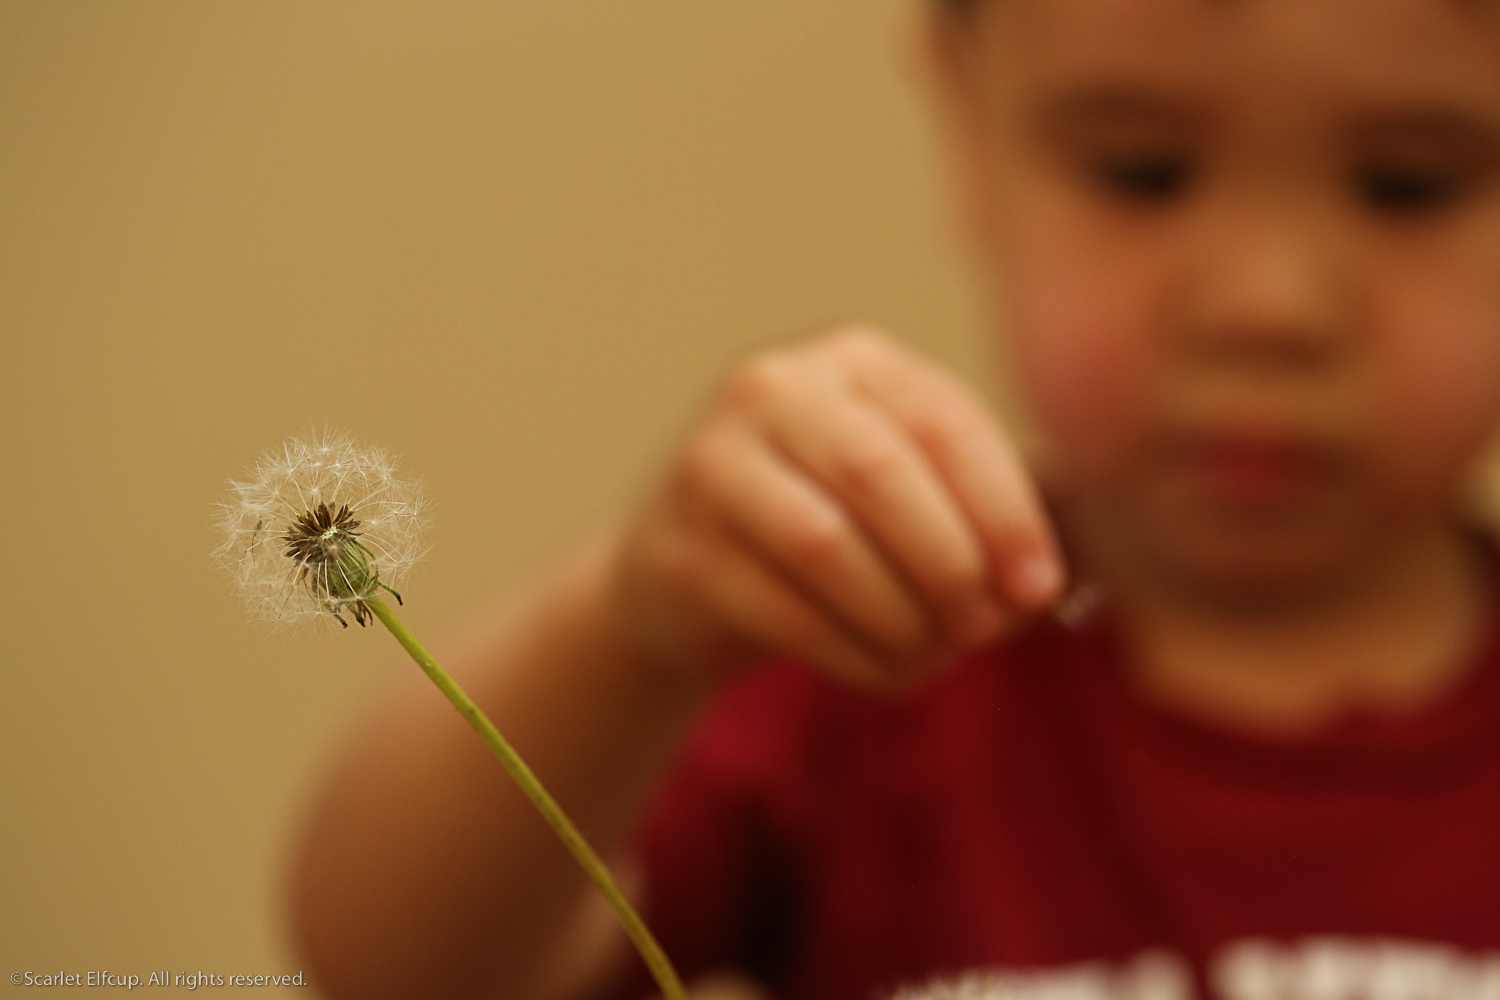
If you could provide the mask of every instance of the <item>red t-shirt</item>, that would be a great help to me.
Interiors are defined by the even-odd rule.
[[[642,825],[638,843],[646,866],[647,919],[685,976],[726,965],[749,970],[785,1000],[872,1000],[899,986],[975,968],[997,968],[1044,1000],[1500,1000],[1500,613],[1459,692],[1415,719],[1352,718],[1315,740],[1282,745],[1218,731],[1144,702],[1125,681],[1119,634],[1103,613],[1072,629],[1050,619],[998,649],[970,658],[906,700],[888,702],[861,695],[792,664],[775,664],[730,686],[703,717]]]

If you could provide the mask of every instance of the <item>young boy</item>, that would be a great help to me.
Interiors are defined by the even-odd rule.
[[[644,508],[443,653],[595,842],[630,871],[651,923],[687,976],[738,967],[787,1000],[864,1000],[933,976],[982,967],[1048,996],[1153,1000],[1463,1000],[1500,997],[1500,666],[1492,542],[1465,527],[1460,498],[1500,407],[1500,6],[1489,0],[970,0],[931,12],[929,47],[976,248],[1045,446],[1035,485],[1004,434],[954,379],[875,333],[850,327],[751,358],[732,374]],[[568,998],[621,995],[643,980],[592,890],[462,722],[416,681],[392,700],[343,762],[307,833],[297,901],[301,940],[331,997]]]

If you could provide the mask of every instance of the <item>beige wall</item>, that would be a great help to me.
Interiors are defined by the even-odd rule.
[[[959,256],[950,247],[922,106],[899,67],[897,35],[912,12],[907,0],[809,0],[601,2],[102,2],[8,0],[0,6],[0,518],[0,616],[6,624],[0,700],[0,973],[29,970],[275,972],[291,965],[277,915],[280,857],[318,763],[354,712],[402,664],[381,633],[275,638],[247,624],[207,558],[222,483],[292,431],[326,421],[398,451],[435,500],[432,555],[407,593],[411,626],[430,636],[630,498],[726,361],[749,346],[843,315],[872,318],[973,375],[982,358]]]

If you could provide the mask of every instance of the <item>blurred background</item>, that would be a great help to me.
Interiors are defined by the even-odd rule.
[[[208,558],[223,484],[291,434],[326,423],[393,450],[433,499],[432,553],[407,590],[407,622],[428,641],[634,499],[727,364],[746,350],[852,316],[879,323],[985,386],[988,365],[962,257],[947,223],[943,175],[908,46],[915,0],[760,0],[752,5],[691,2],[202,2],[5,0],[0,7],[0,608],[7,648],[0,674],[0,972],[173,971],[261,974],[297,969],[280,914],[284,859],[312,782],[357,711],[398,671],[414,669],[381,632],[279,637],[249,624]]]

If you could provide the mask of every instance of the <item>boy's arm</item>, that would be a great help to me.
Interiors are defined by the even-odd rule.
[[[620,942],[598,894],[486,747],[415,670],[387,698],[336,767],[306,830],[296,873],[294,922],[320,984],[330,996],[374,1000],[422,996],[548,998],[572,995],[620,964]],[[711,688],[704,680],[644,667],[623,640],[609,594],[612,538],[594,539],[531,591],[502,605],[436,654],[520,752],[602,855],[613,854],[665,759]]]
[[[954,650],[986,643],[1059,592],[1063,571],[1043,510],[1014,451],[966,389],[948,374],[871,331],[850,328],[755,356],[740,365],[690,434],[647,504],[618,533],[594,542],[556,573],[437,654],[529,762],[602,855],[614,853],[671,749],[718,681],[770,654],[785,653],[842,681],[885,693],[901,692],[940,667]],[[489,997],[552,1000],[586,984],[612,939],[588,913],[596,904],[583,875],[481,743],[414,671],[346,755],[311,819],[295,894],[301,938],[326,989],[335,997]]]

